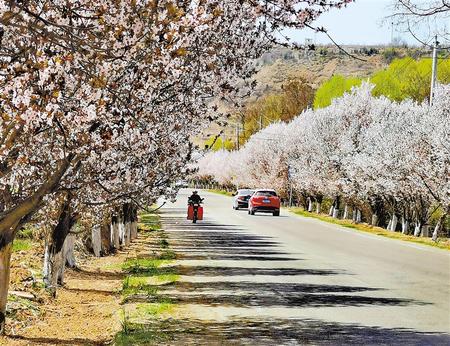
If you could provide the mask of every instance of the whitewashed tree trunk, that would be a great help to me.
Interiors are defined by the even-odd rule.
[[[358,208],[357,210],[356,223],[361,223],[362,215],[361,217],[361,212]]]
[[[372,216],[371,225],[374,226],[378,226],[378,216],[377,214],[373,214]]]
[[[116,217],[113,219],[112,230],[113,243],[112,241],[113,246],[116,250],[120,249],[120,237],[119,222],[119,218],[117,217]]]
[[[66,261],[65,252],[66,240],[72,227],[73,227],[77,219],[72,213],[70,202],[71,200],[71,196],[67,195],[59,216],[57,223],[50,233],[46,242],[44,260],[44,282],[52,292],[55,298],[56,294],[56,289],[59,284],[63,285],[65,263]]]
[[[392,218],[390,218],[387,226],[387,230],[391,230],[392,220]]]
[[[76,237],[74,234],[69,234],[65,240],[64,251],[65,262],[67,266],[71,268],[75,268],[76,266],[76,261],[74,253],[74,248]]]
[[[319,214],[320,214],[321,210],[321,204],[320,202],[316,202],[316,213]]]
[[[44,261],[44,266],[43,270],[44,274],[43,280],[46,286],[51,292],[54,298],[56,295],[56,289],[59,283],[63,284],[63,277],[65,262],[64,253],[64,249],[56,250],[55,245],[50,243],[51,242],[47,240],[45,248]]]
[[[437,241],[441,227],[442,223],[441,218],[440,218],[435,226],[432,236],[432,240],[435,241]]]
[[[112,245],[113,248],[114,246],[114,223],[112,222],[111,221],[110,226],[111,231],[110,236],[111,236],[110,241]]]
[[[403,215],[402,218],[402,233],[404,234],[408,234],[409,232],[409,223],[408,219],[406,219]]]
[[[393,214],[392,218],[390,222],[390,226],[389,230],[393,231],[394,233],[396,230],[398,222],[398,218],[396,214]]]
[[[91,236],[92,246],[93,252],[96,257],[100,257],[101,255],[101,231],[100,226],[96,225],[92,227],[91,232]]]
[[[352,221],[356,223],[357,215],[357,209],[355,208],[353,208],[352,213]]]
[[[313,203],[312,198],[308,198],[308,211],[311,212],[312,212],[312,205]]]
[[[439,219],[436,225],[435,226],[432,236],[432,240],[435,241],[437,241],[439,234],[441,231],[443,227],[445,221],[447,217],[450,213],[450,206],[449,204],[444,212],[444,213]]]
[[[124,225],[125,237],[125,246],[126,246],[130,245],[131,239],[131,223],[127,220]]]
[[[332,205],[329,210],[329,216],[333,216],[334,212],[334,205]]]
[[[414,235],[415,236],[417,237],[420,236],[421,232],[421,224],[420,222],[416,222],[415,226]]]
[[[120,246],[124,246],[125,244],[125,227],[123,217],[119,217],[118,219],[119,235]]]
[[[346,203],[344,209],[343,219],[347,219],[348,217],[348,206]]]
[[[335,218],[338,218],[339,216],[339,210],[338,208],[334,208],[333,211],[332,215],[334,219]]]
[[[12,246],[12,242],[2,246],[0,250],[0,335],[4,334],[5,323],[6,315],[6,310],[8,291],[9,284],[10,278],[10,262]]]

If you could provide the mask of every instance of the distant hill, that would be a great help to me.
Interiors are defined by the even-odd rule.
[[[372,47],[362,46],[346,46],[342,48],[356,57],[350,57],[334,46],[318,46],[312,51],[303,51],[284,48],[279,48],[263,55],[257,62],[258,72],[254,77],[257,82],[257,86],[246,102],[250,102],[263,95],[279,91],[286,82],[303,78],[316,90],[320,84],[336,74],[345,76],[368,77],[374,72],[386,68],[393,58],[409,55],[417,58],[423,56],[429,52],[414,48],[376,46]],[[218,134],[222,128],[216,124],[212,124],[204,133],[204,137],[197,144],[201,144],[208,134]],[[228,125],[225,129],[227,138],[235,136],[235,129]],[[228,109],[225,104],[220,109]]]

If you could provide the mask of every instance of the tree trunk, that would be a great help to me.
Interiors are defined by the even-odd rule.
[[[119,216],[118,219],[119,236],[119,240],[120,244],[121,247],[125,245],[125,236],[124,221],[122,216]]]
[[[313,206],[313,202],[312,198],[308,198],[308,212],[312,212]]]
[[[39,207],[44,197],[56,188],[75,156],[70,153],[67,157],[59,161],[57,169],[54,172],[34,193],[12,209],[4,213],[0,219],[0,335],[4,333],[6,310],[6,306],[9,283],[10,267],[9,269],[12,243],[16,233],[16,228],[20,222],[35,212]]]
[[[334,207],[333,214],[333,218],[339,218],[339,209],[335,208]]]
[[[56,250],[55,244],[51,240],[47,240],[45,248],[44,263],[44,269],[43,267],[44,275],[43,279],[45,285],[50,291],[55,298],[56,296],[56,289],[58,284],[62,284],[61,278],[63,278],[63,273],[65,262],[63,254],[63,248]]]
[[[445,211],[441,217],[439,219],[435,227],[432,235],[432,239],[433,241],[437,241],[439,234],[440,233],[442,229],[446,218],[450,213],[450,205],[448,205]]]
[[[408,219],[404,216],[402,216],[402,233],[406,235],[409,234],[409,223]]]
[[[124,232],[124,241],[126,247],[130,244],[131,233],[130,216],[130,212],[131,206],[129,203],[125,203],[122,208],[123,212]]]
[[[76,237],[74,234],[69,234],[66,238],[64,246],[64,253],[65,261],[66,265],[70,268],[75,268],[76,266],[76,262],[74,252],[74,248]]]
[[[100,226],[96,225],[94,225],[91,230],[91,234],[92,248],[94,255],[94,256],[99,257],[101,256],[101,230]]]
[[[394,214],[393,213],[392,218],[390,221],[390,226],[389,230],[393,231],[394,233],[396,230],[398,222],[398,218],[396,214]]]
[[[331,206],[329,210],[329,216],[333,216],[334,212],[334,204],[332,205]]]
[[[414,236],[416,236],[416,237],[420,236],[421,230],[421,224],[418,220],[415,225]]]
[[[112,219],[112,233],[113,243],[112,241],[113,246],[116,250],[120,249],[120,240],[119,221],[118,216],[113,216]]]
[[[340,203],[340,198],[341,197],[337,196],[334,203],[334,207],[333,212],[332,214],[333,218],[337,218],[339,217]]]
[[[443,221],[443,217],[441,217],[436,224],[432,235],[432,239],[433,241],[437,241],[441,228],[442,230]]]
[[[10,275],[10,262],[12,246],[12,242],[4,243],[2,238],[0,236],[0,335],[4,334],[5,326],[6,312],[6,308],[8,292],[9,283]]]
[[[358,209],[354,208],[352,210],[352,220],[355,224],[356,222],[357,214],[357,210]]]
[[[344,210],[343,219],[347,219],[348,217],[348,204],[345,204]]]
[[[320,214],[321,210],[321,204],[318,200],[316,203],[316,213],[319,214]]]
[[[132,211],[131,228],[131,238],[132,240],[136,239],[138,235],[137,228],[137,211],[136,207],[133,207]]]
[[[61,208],[60,214],[58,219],[58,223],[52,231],[49,238],[46,242],[44,260],[44,282],[47,288],[49,288],[55,297],[57,284],[63,284],[64,270],[66,260],[64,254],[64,246],[66,238],[76,221],[76,217],[73,216],[71,212],[70,201],[70,196],[67,197]]]
[[[361,210],[359,209],[357,209],[356,223],[361,223],[361,218],[362,220],[361,214]]]
[[[372,216],[371,225],[374,226],[378,226],[378,216],[377,214],[373,214]]]
[[[104,222],[101,226],[101,232],[100,230],[101,236],[101,252],[104,256],[111,253],[112,246],[111,239],[111,229],[110,224]]]
[[[392,220],[392,216],[389,220],[389,222],[387,226],[387,230],[391,230]]]

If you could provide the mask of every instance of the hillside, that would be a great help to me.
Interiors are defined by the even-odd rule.
[[[335,47],[325,46],[317,49],[313,52],[296,51],[284,48],[280,48],[266,54],[257,62],[258,72],[254,77],[257,82],[257,86],[250,97],[244,102],[250,102],[265,94],[276,92],[281,90],[282,86],[289,81],[304,78],[315,90],[319,87],[321,83],[328,79],[335,74],[340,74],[344,76],[354,76],[363,77],[368,76],[374,72],[387,66],[386,56],[383,52],[389,48],[383,47],[364,48],[358,47],[344,47],[349,52],[355,55],[358,59],[350,57],[340,52]],[[203,136],[194,141],[202,147],[204,142],[210,135],[218,134],[224,127],[213,124],[203,131]],[[226,138],[235,138],[235,127],[229,124],[224,130]],[[361,52],[366,52],[371,49],[375,52],[371,55],[363,54]],[[404,55],[405,53],[404,49],[400,48],[398,50],[399,54]],[[222,105],[221,109],[229,111],[228,105]]]

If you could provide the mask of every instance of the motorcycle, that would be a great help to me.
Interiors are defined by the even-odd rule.
[[[187,219],[192,220],[194,224],[195,222],[196,224],[197,220],[202,220],[203,218],[203,208],[201,205],[203,199],[199,202],[188,201],[188,214]]]

